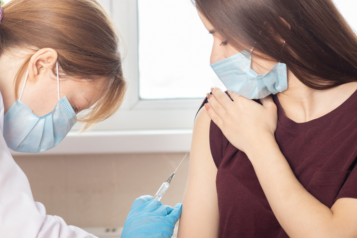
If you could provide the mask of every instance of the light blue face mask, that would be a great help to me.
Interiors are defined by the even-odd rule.
[[[260,75],[251,69],[251,53],[244,51],[210,65],[219,78],[226,87],[229,90],[250,99],[259,99],[264,98],[269,95],[284,91],[288,89],[287,80],[287,69],[286,64],[280,63],[276,64],[266,75]]]
[[[4,138],[9,148],[16,152],[39,153],[50,149],[58,145],[68,133],[76,122],[76,114],[71,105],[66,97],[60,99],[59,86],[58,61],[56,65],[57,73],[58,99],[59,100],[53,111],[41,117],[36,116],[28,106],[21,101],[21,100],[29,73],[27,72],[20,97],[7,112],[4,119]]]

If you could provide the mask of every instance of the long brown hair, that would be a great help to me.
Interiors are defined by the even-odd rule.
[[[0,26],[0,55],[7,50],[18,47],[25,47],[38,49],[47,48],[51,48],[57,51],[58,55],[58,60],[61,71],[64,75],[80,79],[94,80],[104,77],[110,80],[110,86],[104,96],[98,101],[89,114],[80,120],[88,125],[105,120],[116,112],[122,103],[126,88],[126,83],[123,76],[121,58],[119,52],[119,40],[108,17],[105,12],[96,0],[13,0],[4,6],[4,17]],[[21,78],[26,70],[28,63],[32,55],[30,55],[19,71],[15,80],[16,95]]]
[[[216,29],[231,45],[240,50],[248,50],[244,45],[253,46],[260,52],[287,65],[290,70],[298,77],[300,81],[309,87],[320,90],[334,87],[348,82],[357,81],[357,40],[355,34],[335,6],[332,0],[192,0],[198,9],[211,23]],[[278,39],[286,40],[286,44],[282,44]]]

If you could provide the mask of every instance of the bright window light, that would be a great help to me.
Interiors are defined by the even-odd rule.
[[[161,99],[184,98],[202,98],[209,90],[211,86],[217,86],[225,89],[209,66],[209,61],[213,39],[207,32],[199,18],[196,10],[190,0],[138,0],[139,26],[139,77],[140,97],[143,99]],[[334,0],[336,5],[352,28],[357,30],[357,16],[354,11],[357,7],[357,0]]]
[[[339,10],[346,20],[348,22],[355,32],[356,34],[357,26],[357,14],[356,16],[357,1],[355,0],[333,0],[333,1]]]
[[[211,86],[222,86],[209,64],[210,60],[210,55],[213,43],[213,39],[204,26],[199,17],[195,7],[190,0],[138,0],[139,34],[139,63],[140,97],[143,99],[163,99],[186,98],[203,98],[210,90]]]

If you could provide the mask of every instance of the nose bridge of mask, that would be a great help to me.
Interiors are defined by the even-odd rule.
[[[217,62],[211,64],[212,69],[228,90],[235,92],[249,99],[258,99],[263,98],[270,94],[275,94],[287,90],[287,69],[285,64],[279,63],[274,66],[267,74],[258,74],[253,70],[251,68],[251,63],[252,59],[251,54],[245,50],[232,56]]]
[[[251,56],[247,53],[249,52],[242,51],[244,52],[239,52],[239,53],[229,57],[216,62],[211,64],[212,69],[217,73],[217,72],[225,74],[228,68],[229,69],[239,70],[236,66],[238,65],[245,70],[248,70],[251,66]]]
[[[56,66],[57,82],[58,96],[58,100],[60,100],[60,92],[59,77],[59,70],[58,61],[56,62]],[[19,98],[20,102],[23,95],[24,91],[27,81],[29,75],[29,71],[27,70],[25,78],[22,89],[22,90]]]

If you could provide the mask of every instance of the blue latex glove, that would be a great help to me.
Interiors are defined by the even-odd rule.
[[[179,219],[181,215],[182,209],[182,204],[178,204],[173,208],[169,206],[163,204],[159,201],[153,200],[153,196],[143,196],[136,199],[133,204],[130,212],[125,223],[121,238],[168,238],[172,237],[174,228],[176,223]]]

